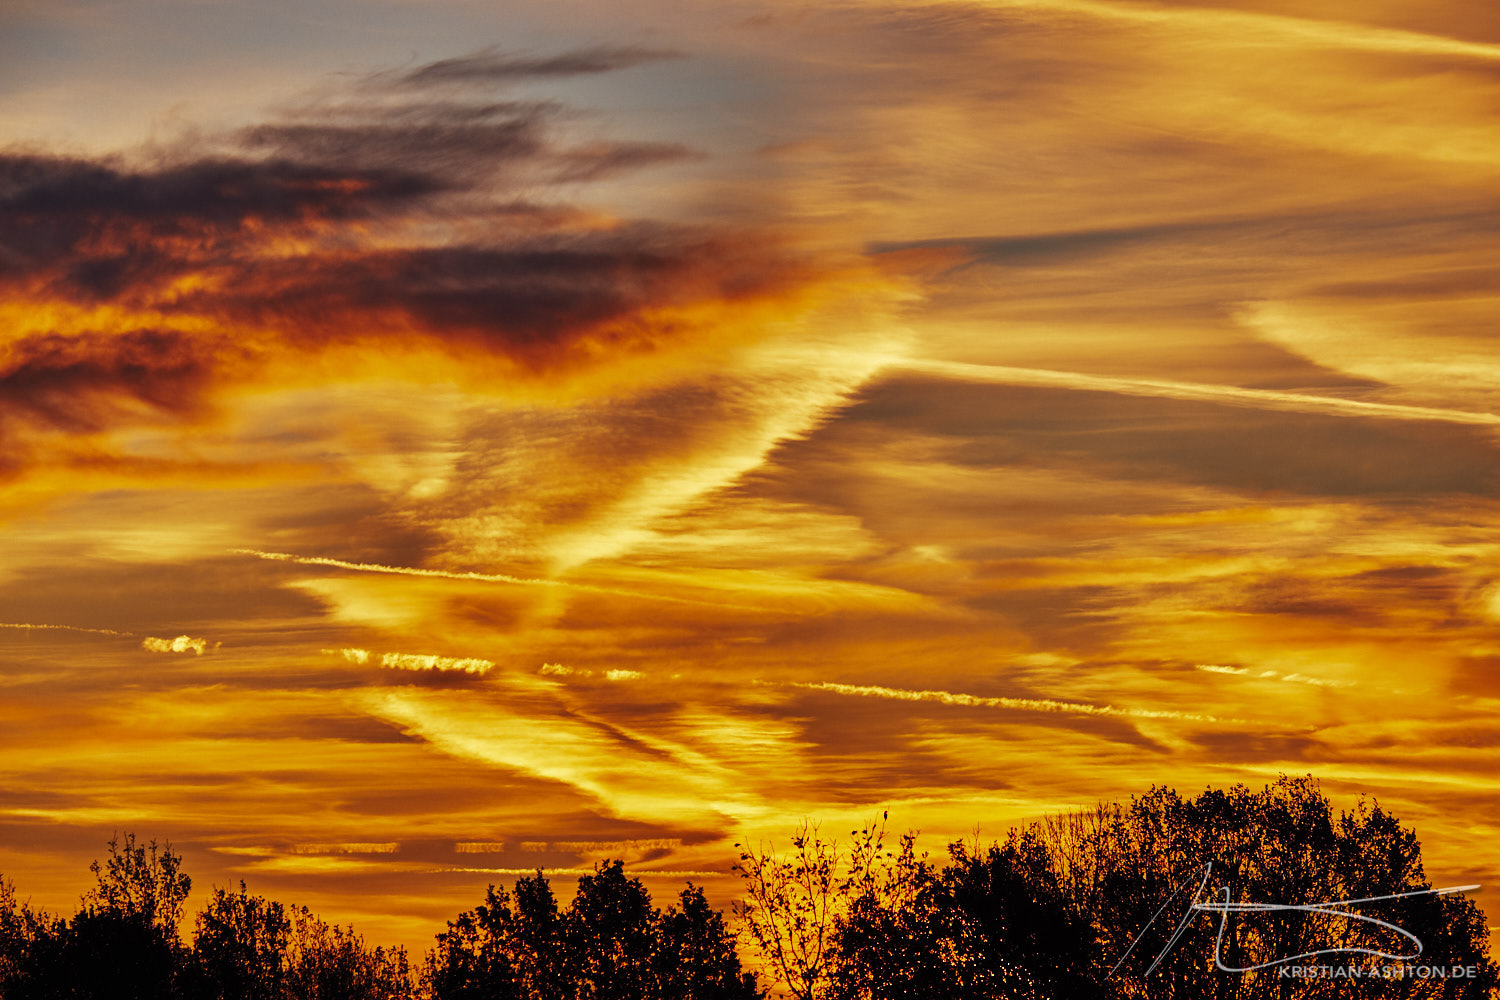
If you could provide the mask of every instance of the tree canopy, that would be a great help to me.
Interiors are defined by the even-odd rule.
[[[738,934],[691,883],[663,910],[620,860],[601,862],[579,879],[572,899],[561,905],[542,871],[486,890],[482,902],[449,921],[416,969],[403,950],[371,946],[351,927],[332,926],[308,910],[251,894],[245,886],[213,889],[183,940],[191,882],[171,846],[115,838],[72,917],[36,912],[0,877],[0,1000],[762,1000],[757,972],[794,1000],[1245,1000],[1397,997],[1472,1000],[1494,996],[1500,977],[1488,954],[1488,928],[1472,898],[1433,890],[1415,832],[1368,799],[1337,814],[1312,778],[1282,778],[1256,792],[1242,785],[1186,797],[1166,788],[1012,829],[998,842],[952,842],[941,860],[919,851],[915,832],[887,846],[884,817],[853,832],[843,846],[809,821],[794,832],[789,851],[745,846],[738,861],[745,897],[735,910],[755,959],[742,965]]]
[[[1474,901],[1460,894],[1437,894],[1424,873],[1416,833],[1366,799],[1337,816],[1313,779],[1283,777],[1259,792],[1240,785],[1187,798],[1160,786],[1131,800],[1020,827],[986,849],[975,843],[950,843],[946,865],[919,854],[909,833],[894,850],[883,847],[883,828],[855,830],[847,851],[802,827],[785,857],[763,848],[741,854],[748,899],[744,911],[764,966],[786,993],[801,1000],[998,1000],[1002,998],[1139,998],[1489,997],[1500,979],[1488,953],[1488,929]]]

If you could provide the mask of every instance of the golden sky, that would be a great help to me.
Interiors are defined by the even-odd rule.
[[[173,841],[200,887],[237,881],[414,948],[494,882],[542,865],[563,890],[596,859],[622,856],[661,893],[691,877],[727,903],[734,841],[784,835],[805,815],[841,831],[883,809],[929,844],[1166,784],[1185,792],[1312,772],[1340,806],[1367,792],[1419,831],[1434,884],[1500,884],[1500,352],[1495,349],[1500,8],[1483,0],[860,2],[201,3],[77,2],[9,4],[0,16],[0,518],[0,868],[39,904],[66,911],[113,830]]]

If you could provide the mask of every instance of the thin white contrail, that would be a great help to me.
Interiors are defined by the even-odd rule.
[[[715,608],[760,611],[765,609],[747,605],[698,600],[618,589],[544,578],[526,578],[503,574],[449,571],[368,563],[359,563],[326,557],[299,555],[242,548],[234,548],[229,552],[270,560],[347,569],[353,571],[432,578],[550,587],[662,602],[676,603]]]
[[[1041,699],[982,696],[936,690],[913,690],[871,685],[856,685],[828,682],[780,682],[780,686],[823,691],[844,695],[910,701],[934,702],[953,706],[998,708],[1051,713],[1097,716],[1120,716],[1153,719],[1171,719],[1201,722],[1217,722],[1226,721],[1210,715],[1169,710],[1156,710]],[[755,682],[763,684],[776,682]]]
[[[912,359],[895,363],[891,367],[966,381],[1022,386],[1097,391],[1335,416],[1437,421],[1474,425],[1500,426],[1500,416],[1488,413],[1346,399],[1299,393],[1167,380],[1113,377],[1047,369],[985,365],[948,361]]]
[[[24,630],[54,630],[122,637],[133,637],[135,633],[107,629],[51,624],[11,623],[0,623],[0,628]]]
[[[630,869],[626,873],[633,876],[684,878],[722,878],[731,876],[730,872],[706,870],[672,870]],[[493,874],[505,876],[531,876],[536,874],[538,868],[442,867],[432,871],[444,873],[462,873]],[[593,868],[540,868],[542,874],[553,876],[584,876],[597,874]]]

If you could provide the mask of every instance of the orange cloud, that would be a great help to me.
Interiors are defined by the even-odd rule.
[[[676,144],[598,141],[577,145],[560,136],[561,108],[547,103],[493,100],[481,87],[494,79],[609,71],[664,56],[648,49],[600,49],[538,62],[484,54],[366,80],[342,103],[311,107],[150,163],[23,153],[0,154],[0,224],[6,228],[5,316],[14,320],[0,337],[0,431],[13,473],[41,461],[51,439],[143,426],[200,425],[221,411],[232,389],[370,380],[451,381],[490,396],[554,398],[610,392],[706,365],[824,303],[893,284],[851,256],[801,248],[759,223],[700,226],[613,218],[556,204],[557,185],[599,182],[692,154]],[[411,91],[441,85],[443,101],[412,95]]]

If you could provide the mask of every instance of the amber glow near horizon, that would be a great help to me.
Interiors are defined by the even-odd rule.
[[[976,3],[496,4],[329,3],[316,18],[282,2],[241,8],[150,3],[17,5],[0,15],[13,63],[0,84],[0,508],[7,534],[0,570],[0,871],[43,906],[68,910],[112,831],[173,841],[200,887],[238,882],[416,948],[494,882],[543,866],[563,892],[597,859],[621,857],[663,890],[691,877],[727,904],[734,841],[783,836],[805,815],[842,830],[884,809],[928,845],[1167,784],[1184,792],[1311,772],[1340,807],[1368,793],[1417,830],[1434,884],[1500,884],[1500,495],[1499,204],[1500,12],[1483,3],[1063,0]]]

